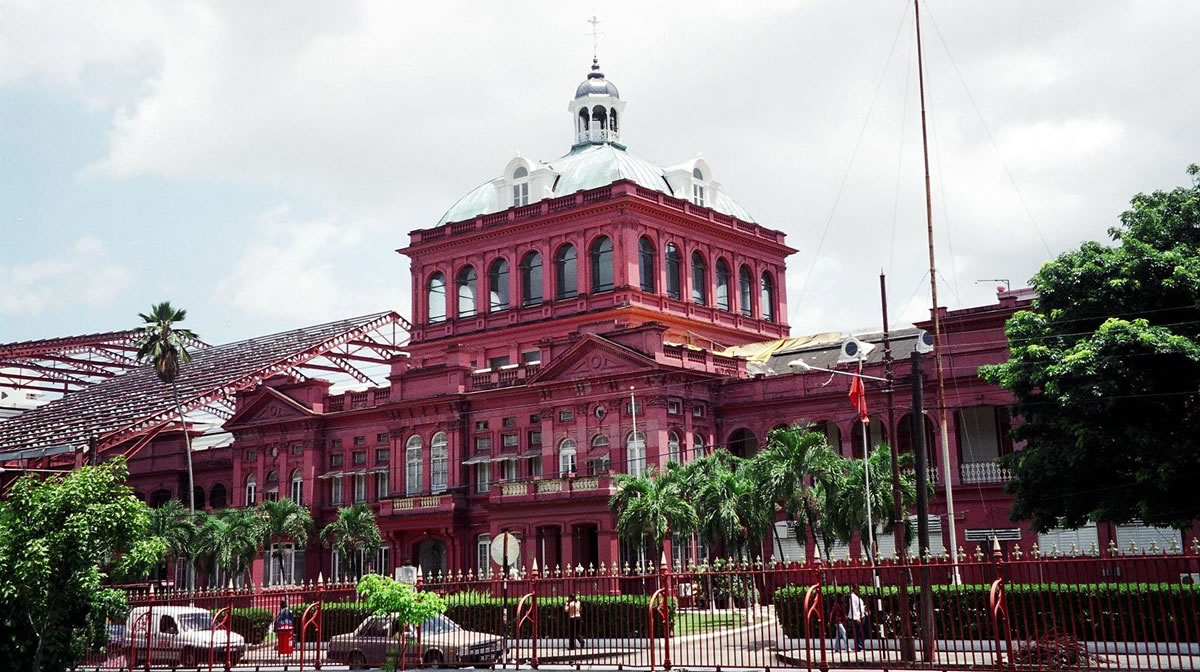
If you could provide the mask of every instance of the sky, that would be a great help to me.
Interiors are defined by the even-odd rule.
[[[666,166],[703,154],[723,188],[763,225],[784,231],[792,248],[787,279],[792,334],[873,328],[879,324],[878,273],[887,272],[893,324],[924,318],[930,309],[913,6],[902,2],[632,2],[412,3],[378,2],[59,2],[0,0],[0,343],[129,328],[152,303],[165,300],[188,309],[187,325],[212,344],[390,308],[409,314],[409,263],[394,251],[406,245],[409,231],[430,226],[464,193],[499,174],[515,154],[548,161],[568,152],[574,128],[566,106],[589,67],[594,46],[587,17],[599,15],[599,61],[627,104],[621,134],[630,151]],[[952,308],[993,303],[998,278],[1023,287],[1042,263],[1086,240],[1103,240],[1134,194],[1186,184],[1185,166],[1200,161],[1200,49],[1195,48],[1200,2],[959,2],[928,0],[921,13],[940,302]]]

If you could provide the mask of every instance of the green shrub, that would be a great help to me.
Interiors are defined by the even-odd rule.
[[[582,635],[586,638],[616,638],[647,637],[649,633],[648,597],[640,595],[606,595],[592,596],[580,595],[583,616]],[[447,595],[448,610],[444,614],[465,629],[494,634],[504,634],[503,603],[502,599],[476,593],[468,595]],[[537,601],[539,638],[566,638],[568,634],[568,621],[565,610],[566,597],[545,597]],[[517,599],[510,599],[508,603],[509,614],[507,636],[515,636]],[[677,603],[673,598],[668,603],[668,623],[674,626]],[[664,635],[662,626],[656,623],[655,636],[660,637]],[[531,633],[527,626],[521,634],[527,638]]]
[[[1010,634],[1013,640],[1036,640],[1040,634],[1052,632],[1086,641],[1117,641],[1134,638],[1140,641],[1200,641],[1191,623],[1200,601],[1200,586],[1171,583],[1106,583],[1072,584],[1047,583],[1043,584],[1012,584],[1005,586]],[[989,639],[993,637],[988,585],[935,585],[932,590],[935,622],[940,632],[954,632],[955,636],[966,639]],[[786,586],[774,592],[775,610],[786,635],[795,639],[803,636],[803,599],[808,586]],[[890,586],[880,590],[884,614],[882,622],[889,637],[898,635],[899,629],[898,587]],[[838,596],[848,605],[849,586],[822,586],[822,597],[827,615]],[[909,586],[909,607],[915,636],[920,636],[920,620],[917,615],[921,587]],[[859,593],[870,603],[874,602],[870,586],[862,586]]]
[[[262,608],[234,608],[231,613],[230,623],[232,631],[241,635],[248,644],[254,644],[261,643],[270,630],[274,620],[274,616],[270,610]]]

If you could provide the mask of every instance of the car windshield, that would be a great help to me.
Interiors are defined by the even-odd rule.
[[[191,612],[177,615],[177,619],[180,629],[189,631],[208,630],[213,629],[214,621],[213,616],[207,612]]]
[[[448,618],[442,615],[437,615],[425,621],[422,625],[422,632],[430,634],[435,634],[455,631],[460,629],[460,626]]]

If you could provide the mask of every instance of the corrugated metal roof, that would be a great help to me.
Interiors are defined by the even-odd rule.
[[[629,180],[643,187],[676,197],[687,198],[688,194],[674,194],[664,175],[664,168],[611,144],[577,146],[566,155],[556,160],[541,164],[559,176],[553,188],[553,197],[608,185],[620,180]],[[439,221],[437,225],[467,220],[482,214],[488,214],[505,209],[497,201],[497,178],[470,191],[449,208]],[[710,205],[714,211],[748,222],[754,221],[747,211],[721,190]]]

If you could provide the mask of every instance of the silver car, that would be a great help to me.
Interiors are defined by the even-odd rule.
[[[351,668],[380,667],[389,662],[398,663],[402,635],[407,637],[406,663],[433,666],[464,666],[489,667],[502,658],[504,647],[501,636],[465,630],[445,616],[438,615],[423,623],[419,633],[412,628],[403,628],[393,617],[373,616],[363,621],[353,633],[331,637],[326,654],[329,660],[348,664]]]

